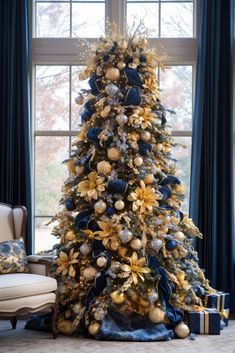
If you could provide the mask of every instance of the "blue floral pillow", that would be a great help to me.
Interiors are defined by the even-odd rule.
[[[0,243],[0,274],[15,273],[29,272],[29,266],[27,260],[23,239],[16,239],[14,240],[6,241]]]

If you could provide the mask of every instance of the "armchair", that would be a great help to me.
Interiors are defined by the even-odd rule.
[[[28,260],[30,272],[28,273],[18,273],[0,274],[0,316],[9,317],[11,322],[12,328],[15,329],[17,324],[17,316],[23,314],[34,313],[48,308],[52,310],[52,331],[54,339],[57,335],[55,321],[58,307],[57,298],[57,283],[55,279],[49,277],[50,261],[38,256],[28,256]],[[22,237],[26,242],[25,235],[27,220],[27,211],[25,207],[21,206],[11,206],[0,202],[0,242],[16,239]]]

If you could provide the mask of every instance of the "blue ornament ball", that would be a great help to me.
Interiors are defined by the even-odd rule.
[[[114,194],[119,193],[121,194],[126,192],[127,188],[127,182],[125,180],[119,179],[112,179],[114,180],[110,180],[108,184],[108,192],[112,193]]]
[[[177,244],[177,242],[173,240],[171,240],[167,242],[166,245],[166,249],[168,250],[172,250],[176,248]]]
[[[197,285],[193,287],[193,289],[196,295],[201,298],[202,297],[205,295],[205,289],[202,287],[198,285],[197,287]]]
[[[76,204],[74,200],[75,199],[70,198],[68,199],[67,199],[65,204],[67,209],[67,210],[72,211],[76,209]]]
[[[111,215],[115,214],[116,211],[114,207],[108,207],[106,211],[106,214],[109,216],[113,216]]]

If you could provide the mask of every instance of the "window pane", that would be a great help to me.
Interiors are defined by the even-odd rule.
[[[183,211],[187,211],[188,213],[189,207],[189,203],[190,183],[190,179],[191,157],[191,137],[175,137],[175,142],[179,143],[184,144],[186,148],[184,148],[180,146],[178,146],[172,149],[172,157],[178,160],[176,167],[178,171],[178,175],[180,179],[185,187],[185,198],[183,202],[182,203],[182,207]]]
[[[143,21],[144,26],[152,31],[151,33],[151,37],[158,37],[159,35],[158,31],[159,15],[159,7],[158,3],[128,3],[127,6],[127,24],[129,28],[136,27],[137,27],[141,20],[142,21]]]
[[[79,129],[79,125],[81,125],[80,113],[80,109],[81,109],[83,105],[82,104],[80,105],[76,104],[75,99],[81,91],[81,89],[89,89],[88,82],[88,80],[79,80],[79,73],[85,68],[82,66],[72,66],[72,72],[71,93],[71,106],[72,104],[71,111],[72,114],[71,119],[71,129],[73,130],[77,130]]]
[[[53,2],[51,3],[36,3],[36,37],[70,37],[70,3],[59,3]]]
[[[68,176],[67,167],[60,163],[69,156],[69,137],[37,136],[35,140],[35,215],[53,215],[57,213],[59,209],[59,202],[61,194],[61,188],[67,176]]]
[[[175,111],[176,114],[167,114],[167,122],[171,125],[174,130],[191,130],[192,126],[192,66],[188,66],[174,66],[166,68],[165,71],[160,73],[160,80],[161,96],[162,102],[165,107]]]
[[[193,3],[161,3],[161,37],[193,37]]]
[[[46,250],[50,250],[53,246],[54,244],[59,243],[59,239],[52,235],[51,232],[55,224],[46,225],[50,220],[50,218],[35,218],[35,253],[41,252]]]
[[[65,130],[69,128],[69,66],[36,66],[36,122],[35,126],[36,130]]]
[[[104,3],[72,3],[72,36],[86,37],[89,38],[99,37],[104,34],[105,30],[105,7]]]

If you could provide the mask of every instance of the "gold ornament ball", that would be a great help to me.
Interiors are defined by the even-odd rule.
[[[140,43],[141,46],[146,47],[148,44],[148,40],[145,38],[141,38]]]
[[[162,309],[158,308],[152,308],[149,312],[149,317],[150,321],[154,323],[158,323],[163,322],[163,321],[165,317],[165,313]]]
[[[101,268],[106,266],[107,262],[107,261],[106,257],[102,256],[98,258],[96,262],[98,267],[102,267]]]
[[[142,241],[138,238],[134,238],[130,243],[131,248],[135,250],[140,250],[142,247]]]
[[[115,68],[110,68],[108,69],[107,70],[105,76],[108,79],[112,81],[116,81],[119,80],[120,76],[120,72],[119,69]]]
[[[126,67],[126,63],[124,62],[118,62],[117,66],[119,70],[120,69],[121,70],[125,68]]]
[[[118,161],[120,158],[120,150],[117,148],[113,147],[109,149],[108,150],[107,154],[109,159],[113,161]]]
[[[146,142],[147,140],[148,142],[151,138],[151,133],[147,131],[143,131],[140,136],[141,136],[141,139]]]
[[[88,330],[90,335],[94,335],[93,336],[97,334],[99,330],[100,326],[100,324],[95,322],[94,322],[90,324]]]
[[[82,308],[81,304],[78,303],[74,305],[72,309],[75,314],[79,314],[80,313]]]
[[[185,238],[185,236],[183,232],[179,231],[175,233],[174,234],[174,239],[179,240],[177,241],[183,242]]]
[[[83,272],[83,278],[84,276],[85,280],[90,281],[94,280],[95,276],[96,276],[96,272],[97,272],[95,268],[93,267],[89,267],[85,268]]]
[[[175,326],[177,327],[174,328],[174,332],[178,338],[185,338],[189,335],[190,331],[189,327],[185,323],[181,323]]]
[[[63,320],[61,321],[57,324],[57,326],[58,330],[62,333],[68,335],[72,335],[72,334],[74,330],[72,321],[68,320]]]
[[[112,300],[115,304],[121,304],[125,301],[125,297],[123,293],[118,290],[117,290],[113,292],[109,295],[111,296]]]
[[[105,118],[108,117],[111,111],[111,106],[107,105],[109,106],[107,106],[102,110],[100,114],[101,116],[101,117]]]
[[[121,210],[124,209],[125,205],[125,203],[121,200],[117,200],[114,205],[117,210]]]
[[[96,213],[100,214],[104,213],[107,207],[106,203],[104,201],[100,200],[95,203],[94,208]]]
[[[152,174],[146,174],[144,178],[144,181],[146,185],[151,184],[153,183],[154,179],[154,175]]]
[[[79,175],[83,174],[84,170],[84,166],[77,166],[75,169],[75,170],[77,174],[78,175]]]
[[[171,146],[163,146],[163,152],[165,153],[169,153],[171,150]]]
[[[142,165],[143,163],[143,158],[139,156],[138,156],[134,158],[134,165],[138,167]]]
[[[109,162],[105,161],[102,161],[98,163],[97,166],[97,171],[102,174],[105,175],[109,174],[110,173],[112,168]]]
[[[156,144],[154,148],[157,149],[155,150],[160,152],[161,150],[162,152],[163,146],[161,143],[159,143],[157,144]]]

